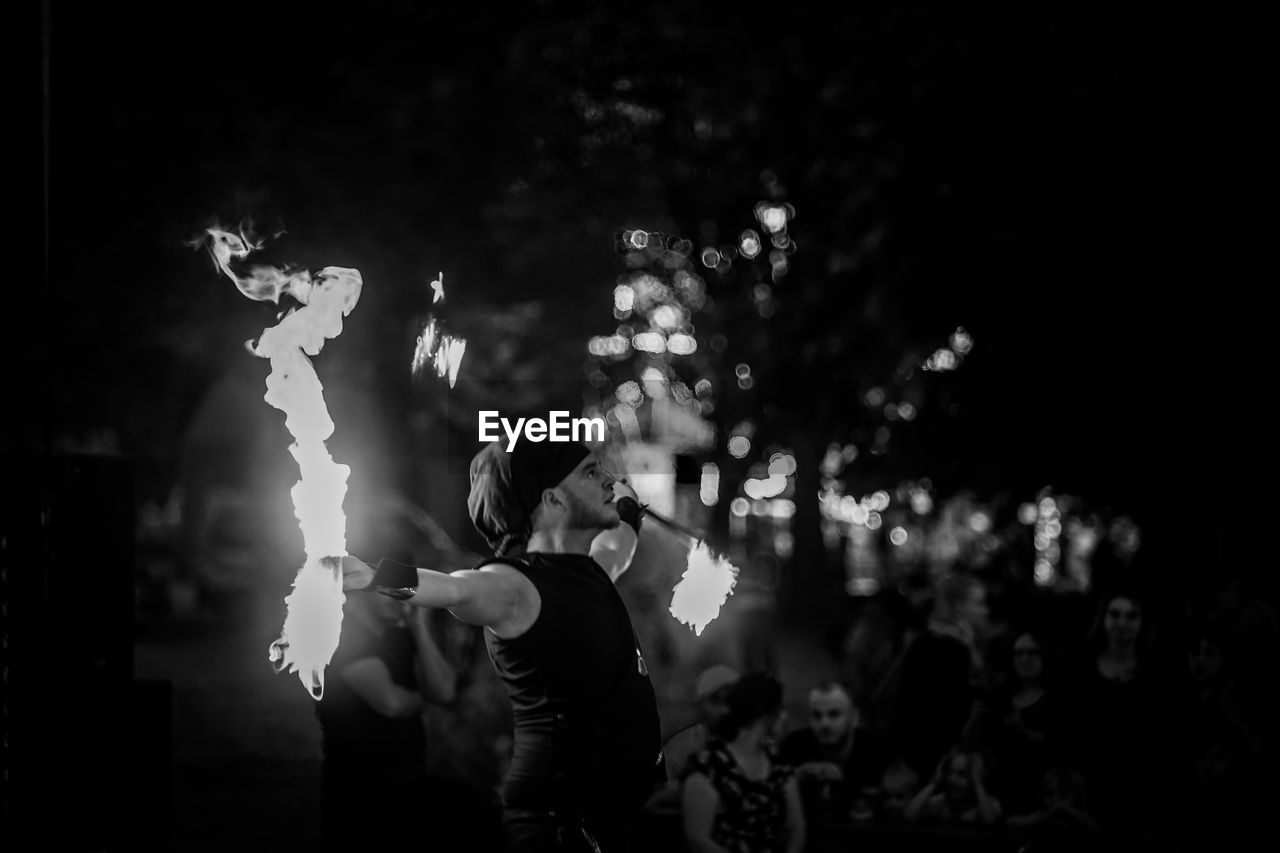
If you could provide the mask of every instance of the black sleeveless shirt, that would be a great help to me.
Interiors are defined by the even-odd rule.
[[[533,626],[519,637],[506,641],[485,630],[488,652],[512,702],[515,727],[512,761],[502,796],[507,807],[525,809],[575,808],[585,810],[639,809],[665,775],[655,696],[626,606],[605,571],[588,555],[535,553],[485,561],[511,565],[531,580],[541,596],[541,610]]]

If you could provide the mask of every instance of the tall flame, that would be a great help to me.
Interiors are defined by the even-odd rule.
[[[278,671],[294,671],[315,700],[324,694],[324,669],[338,646],[344,600],[339,559],[347,554],[343,505],[350,468],[334,462],[324,443],[335,429],[323,397],[323,388],[308,356],[318,355],[326,340],[336,338],[343,329],[342,319],[354,309],[362,288],[361,274],[353,268],[325,267],[313,278],[308,271],[287,273],[274,267],[255,266],[243,277],[231,268],[232,260],[242,260],[262,245],[242,235],[210,227],[207,244],[216,264],[249,299],[277,301],[286,292],[303,306],[290,312],[276,325],[265,330],[252,351],[272,364],[264,400],[285,413],[286,426],[296,441],[288,448],[300,467],[301,477],[290,492],[304,539],[306,558],[293,583],[293,592],[285,599],[288,610],[281,637],[270,646],[269,657]]]
[[[723,557],[714,556],[704,542],[698,542],[691,548],[686,569],[674,590],[669,612],[679,621],[693,628],[696,635],[700,636],[705,627],[718,616],[722,606],[733,591],[740,570]]]

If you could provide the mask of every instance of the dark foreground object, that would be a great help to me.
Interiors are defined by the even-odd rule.
[[[0,849],[23,849],[9,844],[20,838],[39,838],[39,849],[49,851],[147,851],[168,849],[170,841],[171,691],[167,682],[134,683],[133,674],[134,505],[132,463],[125,458],[36,454],[0,456],[4,479],[0,498],[0,668],[0,839]]]

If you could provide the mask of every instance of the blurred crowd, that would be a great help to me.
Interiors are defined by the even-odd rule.
[[[839,825],[978,829],[1062,850],[1110,842],[1150,849],[1253,849],[1264,820],[1280,802],[1280,787],[1266,769],[1274,764],[1276,613],[1265,601],[1246,597],[1238,585],[1188,605],[1181,623],[1157,632],[1156,618],[1142,590],[1124,585],[1096,596],[1093,620],[1083,632],[990,620],[985,585],[972,575],[944,575],[896,619],[866,618],[856,624],[840,665],[845,678],[808,685],[807,720],[795,726],[782,708],[779,675],[737,674],[721,666],[706,670],[695,685],[704,719],[668,742],[670,783],[652,805],[680,809],[690,850],[798,851],[796,836]]]
[[[1183,598],[1152,579],[1116,569],[1106,590],[1045,597],[1038,605],[993,572],[920,574],[860,600],[819,666],[801,666],[753,646],[747,619],[725,618],[740,646],[689,667],[654,637],[651,646],[665,701],[667,782],[649,801],[654,821],[677,827],[687,849],[746,853],[814,849],[815,839],[841,832],[978,832],[1020,843],[1091,847],[1107,841],[1166,849],[1248,849],[1259,826],[1280,803],[1280,787],[1267,769],[1275,764],[1277,710],[1274,658],[1280,647],[1280,618],[1244,575]],[[420,788],[443,809],[496,823],[498,790],[511,749],[511,711],[477,630],[437,611],[426,620],[374,609],[369,620],[348,619],[351,629],[370,624],[365,658],[384,658],[377,683],[346,691],[331,666],[331,698],[319,707],[330,753],[341,754],[341,731],[359,731],[364,745],[385,716],[389,743],[411,743],[424,756],[401,768],[407,776],[448,783]],[[257,529],[258,507],[229,500],[214,502],[200,552],[208,564],[182,573],[164,559],[178,511],[156,506],[141,519],[139,613],[223,612],[218,603],[257,573],[240,568],[262,544],[236,531]],[[399,556],[459,568],[476,558],[454,547],[428,517],[408,503],[381,502],[371,514],[416,532]],[[422,721],[425,739],[405,741],[405,719]],[[350,752],[365,761],[374,754],[358,744]],[[340,791],[342,781],[328,777],[327,792]],[[423,674],[423,659],[434,661],[434,676]],[[364,762],[353,776],[377,773]],[[371,527],[370,538],[392,538]]]

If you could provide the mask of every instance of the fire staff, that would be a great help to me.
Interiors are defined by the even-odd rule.
[[[486,446],[472,461],[469,509],[474,524],[496,555],[473,569],[447,574],[419,567],[399,581],[350,557],[344,559],[345,585],[356,588],[374,582],[390,594],[403,585],[410,604],[448,609],[463,622],[484,626],[490,656],[511,698],[515,723],[513,757],[503,791],[504,823],[514,851],[596,851],[612,853],[634,849],[644,801],[664,776],[655,696],[628,610],[614,586],[633,558],[642,511],[632,489],[608,474],[589,450],[577,443],[521,442],[508,452],[497,443]]]

